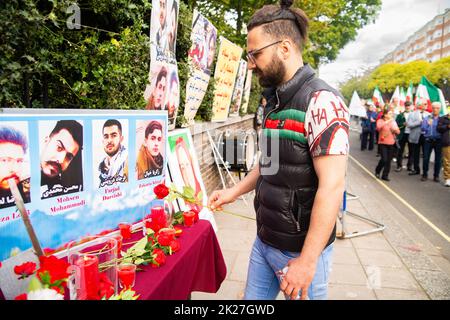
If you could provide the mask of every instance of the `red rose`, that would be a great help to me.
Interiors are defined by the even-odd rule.
[[[159,231],[161,229],[165,227],[163,224],[159,223],[159,221],[152,219],[152,221],[146,223],[146,228],[148,228],[152,229],[155,233]]]
[[[66,271],[70,265],[68,263],[61,259],[56,258],[56,257],[52,255],[50,256],[39,256],[40,264],[40,268],[37,272],[38,278],[42,281],[42,277],[45,273],[47,271],[50,277],[49,284],[59,280],[66,279],[70,274]]]
[[[170,246],[172,250],[172,252],[176,252],[180,250],[180,242],[177,240],[172,240],[170,244]]]
[[[36,270],[36,263],[32,262],[25,262],[24,264],[18,265],[14,267],[14,272],[21,277],[18,278],[20,279],[24,279],[33,274]]]
[[[154,192],[157,198],[160,199],[164,199],[169,193],[169,188],[163,183],[160,184],[154,187]]]
[[[159,267],[165,264],[166,258],[166,257],[163,250],[158,248],[153,250],[153,256],[152,267],[157,268],[155,267]]]
[[[174,240],[175,234],[175,230],[167,228],[165,229],[161,229],[158,234],[157,239],[160,245],[165,246],[169,246],[172,241]]]
[[[15,297],[14,300],[27,300],[27,295],[28,294],[24,293],[22,294],[21,294]]]

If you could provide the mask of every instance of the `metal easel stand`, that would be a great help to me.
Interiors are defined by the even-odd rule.
[[[227,188],[222,172],[219,162],[222,164],[226,171],[228,175],[231,179],[234,185],[236,185],[237,184],[233,177],[228,169],[228,167],[227,163],[225,163],[212,138],[209,131],[207,129],[206,133],[207,132],[208,137],[213,153],[215,162],[220,175],[221,181],[224,189]],[[247,207],[249,205],[244,195],[243,194],[240,198],[243,200]]]
[[[340,224],[341,222],[342,229],[341,233],[336,236],[337,238],[342,239],[355,238],[353,237],[361,236],[385,230],[385,225],[382,224],[373,220],[352,212],[347,211],[346,207],[347,197],[347,193],[348,192],[344,191],[343,199],[343,203],[342,210],[340,210],[338,217]],[[371,225],[375,226],[375,228],[368,230],[359,232],[357,231],[348,233],[345,226],[345,217],[347,214],[358,219],[363,221]],[[353,200],[359,197],[352,195],[353,199],[347,199],[349,200]]]

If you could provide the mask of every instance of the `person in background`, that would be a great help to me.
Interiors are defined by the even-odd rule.
[[[393,117],[394,115],[392,111],[386,108],[381,119],[377,120],[377,130],[379,133],[379,137],[378,144],[380,149],[381,157],[375,170],[375,176],[380,179],[380,174],[383,169],[381,179],[386,181],[390,181],[389,176],[391,161],[394,155],[395,135],[399,135],[400,131]]]
[[[361,120],[362,133],[361,134],[361,151],[363,151],[367,149],[368,140],[370,135],[371,130],[370,113],[370,106],[367,102],[365,106],[366,108],[366,117],[362,117]]]
[[[444,174],[445,184],[446,187],[450,187],[450,111],[448,114],[440,117],[438,122],[437,131],[441,134],[442,150],[443,174]]]
[[[267,101],[262,95],[260,101],[260,102],[256,110],[253,124],[254,126],[254,130],[256,131],[257,141],[258,148],[259,148],[260,134],[262,130],[262,125],[264,118],[264,110],[266,106],[267,102]]]
[[[439,182],[439,175],[441,167],[441,147],[442,143],[441,138],[441,133],[437,129],[438,124],[439,120],[439,114],[441,107],[441,102],[432,102],[432,114],[425,117],[422,123],[421,127],[424,137],[424,148],[423,169],[421,181],[426,181],[428,178],[428,172],[431,153],[434,149],[435,154],[434,169],[434,182]]]
[[[411,109],[411,102],[406,100],[405,105],[405,110],[399,114],[397,116],[395,120],[400,130],[400,133],[397,138],[399,144],[399,148],[397,154],[397,168],[394,170],[399,173],[402,169],[403,155],[405,146],[408,141],[410,129],[406,126],[406,122],[410,113]],[[408,158],[407,167],[409,171],[411,167],[411,160],[412,159]]]
[[[413,170],[408,175],[420,175],[420,151],[422,131],[421,127],[424,116],[427,116],[428,114],[424,109],[424,103],[419,102],[417,106],[415,111],[410,113],[407,120],[407,128],[409,128],[410,132],[408,139],[409,143],[409,155],[410,161],[413,165]]]
[[[379,137],[379,132],[380,131],[376,130],[376,122],[380,119],[382,118],[384,109],[384,103],[382,102],[377,102],[376,105],[376,110],[377,114],[375,124],[375,137],[376,135],[375,143],[377,143],[377,152],[376,157],[380,157],[381,153],[379,143],[378,145]]]

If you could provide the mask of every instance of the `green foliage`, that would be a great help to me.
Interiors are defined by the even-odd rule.
[[[369,78],[369,76],[357,77],[356,76],[349,79],[349,80],[344,83],[340,85],[340,91],[348,103],[350,103],[351,99],[352,96],[354,91],[357,91],[360,97],[369,98],[372,96],[373,91],[368,88]]]
[[[360,96],[368,98],[372,96],[373,90],[377,85],[383,93],[392,94],[397,86],[401,86],[407,88],[411,82],[416,86],[418,85],[422,76],[426,76],[432,83],[442,88],[449,84],[450,72],[450,56],[439,60],[432,63],[422,60],[413,61],[405,64],[391,63],[384,64],[378,67],[368,75],[361,77],[353,77],[340,85],[340,89],[346,99],[350,99],[354,90],[357,90]]]
[[[0,20],[0,33],[2,37],[0,43],[0,107],[140,109],[145,107],[143,93],[149,81],[148,76],[150,60],[149,40],[151,9],[151,0],[78,0],[81,11],[81,29],[69,29],[66,22],[73,14],[65,12],[74,0],[11,0],[1,2],[0,13],[4,18]],[[305,51],[305,59],[315,67],[320,63],[335,60],[338,50],[355,37],[357,30],[374,18],[379,9],[380,0],[319,0],[315,1],[297,0],[294,4],[303,9],[311,19],[310,42]],[[180,82],[180,107],[176,121],[177,127],[185,123],[184,112],[185,90],[189,72],[186,54],[191,45],[190,38],[193,11],[195,7],[217,27],[219,34],[245,48],[246,42],[246,24],[255,11],[265,4],[278,3],[278,0],[181,0],[176,51]],[[212,78],[207,91],[195,119],[210,121],[212,114],[212,104],[214,96],[214,82]],[[262,89],[254,75],[248,113],[253,113],[256,109]]]
[[[443,58],[431,64],[430,68],[428,70],[427,78],[433,83],[438,86],[443,87],[450,84],[450,55],[449,57]]]

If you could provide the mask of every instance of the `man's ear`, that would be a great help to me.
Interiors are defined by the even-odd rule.
[[[289,58],[292,53],[292,52],[294,49],[294,48],[290,40],[286,39],[280,44],[282,58],[286,60],[287,59]]]

